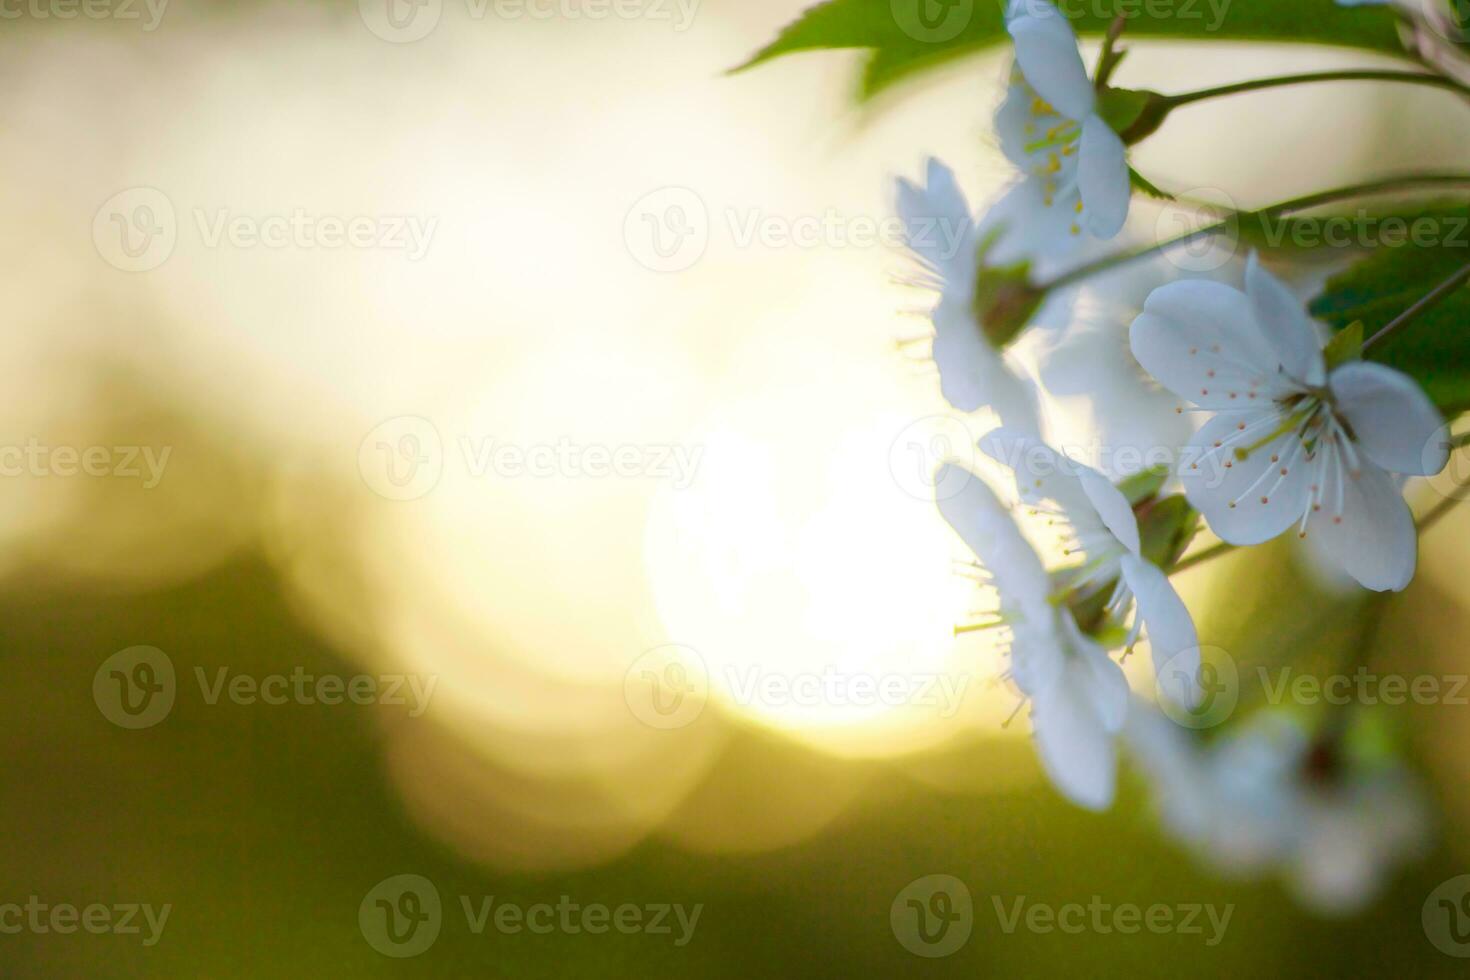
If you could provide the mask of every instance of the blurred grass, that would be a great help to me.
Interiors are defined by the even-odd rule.
[[[172,903],[173,909],[159,945],[145,949],[137,936],[0,935],[5,977],[295,977],[488,976],[492,977],[1002,975],[1267,976],[1336,975],[1463,976],[1462,965],[1433,950],[1419,929],[1419,906],[1433,885],[1454,872],[1443,854],[1405,875],[1372,914],[1360,920],[1323,924],[1299,914],[1274,884],[1232,885],[1204,877],[1153,831],[1136,790],[1110,815],[1097,817],[1069,808],[1046,789],[985,797],[946,796],[921,788],[892,765],[877,769],[869,793],[827,832],[800,846],[753,856],[694,856],[651,841],[610,866],[568,874],[505,876],[470,866],[411,826],[384,776],[377,723],[368,709],[352,706],[206,704],[193,687],[193,668],[229,665],[239,673],[359,671],[295,624],[268,571],[240,562],[183,587],[133,597],[84,594],[38,583],[12,590],[0,606],[4,675],[0,737],[8,748],[3,802],[12,833],[0,859],[0,901]],[[668,935],[472,935],[458,904],[461,894],[529,904],[569,895],[575,902],[704,903],[692,943],[677,949]],[[990,900],[1086,904],[1095,893],[1108,903],[1236,903],[1224,942],[1207,949],[1201,936],[1002,933]],[[106,723],[91,701],[91,675],[107,654],[138,642],[160,646],[176,663],[181,693],[171,716],[155,728],[129,733]],[[394,961],[373,951],[357,932],[357,904],[379,879],[408,871],[429,877],[443,896],[446,921],[435,945],[418,958]],[[920,960],[901,949],[888,928],[889,902],[908,881],[933,872],[957,875],[975,896],[975,930],[967,945],[948,959]],[[952,751],[948,764],[967,767],[1031,766],[1029,745]],[[729,751],[805,752],[747,732]]]

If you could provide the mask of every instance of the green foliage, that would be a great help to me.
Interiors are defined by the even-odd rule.
[[[1097,109],[1098,113],[1115,132],[1123,133],[1136,123],[1151,100],[1158,98],[1155,94],[1147,91],[1113,88],[1104,88],[1100,94]]]
[[[1323,293],[1310,303],[1311,313],[1339,330],[1350,329],[1357,320],[1368,337],[1470,261],[1470,208],[1461,207],[1419,213],[1412,222],[1432,219],[1437,230],[1433,242],[1412,237],[1397,246],[1381,245],[1366,258],[1329,280]],[[1367,358],[1401,370],[1417,380],[1446,417],[1470,409],[1470,291],[1461,288],[1367,351]]]
[[[1037,288],[1031,283],[1029,261],[1022,261],[1003,266],[986,264],[986,256],[1004,230],[998,229],[993,231],[981,242],[973,309],[977,320],[990,343],[999,348],[1014,340],[1028,324],[1045,296],[1045,291]]]
[[[1157,496],[1170,475],[1170,469],[1165,466],[1156,466],[1141,471],[1124,478],[1117,483],[1118,487],[1127,499],[1130,505],[1136,507]]]
[[[1324,359],[1329,370],[1343,363],[1361,359],[1364,336],[1362,321],[1355,320],[1346,327],[1337,332],[1331,339],[1324,350]]]
[[[1156,186],[1136,170],[1130,167],[1129,172],[1130,183],[1134,189],[1156,199],[1163,200],[1175,200],[1174,196]]]
[[[1169,569],[1177,562],[1193,539],[1199,527],[1199,516],[1182,495],[1173,495],[1157,499],[1135,509],[1139,524],[1141,550],[1144,557],[1161,568]]]
[[[1002,0],[884,0],[827,0],[808,9],[772,42],[735,70],[742,70],[790,53],[813,50],[862,49],[869,53],[857,96],[862,100],[869,99],[904,78],[962,56],[978,53],[1005,40]],[[1104,0],[1071,18],[1079,33],[1101,35],[1118,14],[1128,19],[1124,37],[1156,37],[1196,40],[1268,40],[1339,45],[1395,54],[1401,52],[1393,14],[1386,8],[1341,9],[1326,0],[1154,0]]]

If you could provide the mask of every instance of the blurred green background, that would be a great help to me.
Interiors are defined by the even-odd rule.
[[[1464,967],[1425,939],[1419,910],[1435,885],[1466,870],[1465,708],[1406,709],[1401,730],[1442,803],[1437,849],[1401,873],[1365,916],[1333,923],[1304,914],[1273,881],[1237,885],[1206,874],[1156,830],[1142,786],[1126,771],[1118,806],[1101,817],[1070,808],[1045,783],[1009,692],[989,688],[960,719],[774,712],[716,697],[688,730],[655,732],[629,713],[623,675],[645,649],[689,642],[713,664],[767,670],[956,670],[984,684],[998,664],[950,635],[972,597],[953,583],[950,539],[931,503],[896,485],[889,453],[908,424],[944,411],[933,375],[895,352],[915,331],[892,252],[829,241],[810,248],[735,240],[748,218],[870,220],[888,215],[890,181],[933,153],[950,161],[977,202],[1008,175],[985,130],[1005,69],[999,56],[956,61],[860,110],[850,101],[861,55],[808,53],[725,76],[798,14],[804,0],[705,0],[685,31],[655,19],[470,19],[454,2],[432,35],[405,45],[374,37],[351,4],[170,5],[154,32],[124,21],[25,17],[4,23],[0,267],[0,445],[170,446],[168,470],[156,489],[109,477],[0,477],[0,728],[8,834],[0,855],[0,902],[170,904],[161,942],[125,935],[0,933],[0,975],[27,978],[119,977],[1063,976],[1464,976]],[[1393,167],[1459,168],[1467,147],[1445,95],[1311,90],[1184,113],[1137,154],[1150,176],[1264,202]],[[1356,637],[1334,632],[1319,650],[1281,650],[1317,595],[1284,547],[1213,564],[1184,580],[1203,637],[1250,666],[1305,652],[1333,664]],[[530,445],[696,445],[709,450],[698,483],[683,497],[653,479],[485,479],[452,466],[459,435]],[[1372,657],[1404,673],[1463,671],[1465,514],[1454,514],[1426,542],[1419,581],[1389,612]],[[196,230],[196,214],[281,215],[300,207],[319,215],[434,215],[439,230],[421,262],[372,251],[211,247]],[[388,706],[205,703],[194,684],[195,667],[252,675],[411,672],[438,677],[433,712],[415,720]],[[459,899],[555,904],[564,894],[577,903],[703,905],[691,942],[658,935],[472,934]],[[1274,71],[1379,63],[1379,54],[1215,43],[1137,47],[1118,80],[1175,90]],[[1005,933],[992,904],[1234,904],[1226,935]],[[166,720],[136,732],[111,725],[92,698],[93,675],[111,654],[144,643],[171,657],[181,693]],[[359,904],[380,881],[404,873],[432,880],[445,906],[438,940],[413,959],[381,956],[358,929]],[[889,925],[894,899],[914,880],[941,873],[963,880],[975,903],[971,938],[945,959],[912,956]],[[157,269],[124,271],[92,236],[109,199],[141,187],[166,193],[179,217],[177,249]],[[712,218],[707,253],[676,274],[651,270],[627,230],[641,200],[670,188],[691,189]],[[430,418],[444,439],[444,479],[420,498],[392,500],[363,461],[382,422]],[[1299,0],[1315,16],[1348,16],[1324,0]]]

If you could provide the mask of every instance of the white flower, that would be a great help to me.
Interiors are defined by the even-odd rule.
[[[1162,571],[1142,555],[1138,521],[1126,496],[1102,474],[1021,433],[1000,428],[980,439],[980,449],[1013,472],[1018,498],[1059,533],[1064,553],[1077,561],[1056,574],[1071,599],[1081,602],[1100,595],[1102,589],[1111,589],[1101,610],[1115,621],[1126,621],[1133,611],[1133,625],[1121,643],[1130,648],[1142,632],[1148,635],[1159,691],[1177,703],[1190,708],[1198,702],[1199,645],[1196,631],[1187,607]]]
[[[1015,46],[1015,77],[995,118],[1002,151],[1026,175],[1016,192],[1027,216],[1014,222],[1031,244],[1031,252],[1047,253],[1065,250],[1085,231],[1098,239],[1110,239],[1121,230],[1128,212],[1131,190],[1124,143],[1097,111],[1097,95],[1081,59],[1075,34],[1065,16],[1049,3],[1030,0],[1012,5],[1007,27]]]
[[[1235,544],[1255,544],[1274,538],[1295,524],[1301,536],[1316,535],[1321,550],[1368,589],[1402,590],[1413,577],[1418,544],[1413,519],[1392,473],[1432,476],[1445,466],[1448,450],[1434,436],[1441,424],[1440,416],[1414,380],[1382,365],[1352,360],[1327,372],[1316,327],[1285,286],[1264,270],[1253,255],[1247,266],[1245,293],[1215,282],[1175,282],[1153,291],[1129,333],[1134,356],[1151,374],[1180,397],[1216,414],[1199,429],[1181,460],[1179,474],[1189,500],[1222,539]]]
[[[1094,810],[1106,809],[1114,799],[1116,770],[1115,739],[1123,725],[1128,705],[1128,687],[1122,671],[1101,646],[1083,634],[1068,611],[1052,603],[1050,577],[1008,510],[976,475],[947,463],[936,477],[936,485],[962,485],[959,492],[938,501],[940,512],[979,560],[999,597],[1001,620],[1010,633],[1011,678],[1030,702],[1034,738],[1044,768],[1057,789],[1079,806]]]
[[[1034,385],[987,337],[974,306],[980,241],[992,226],[978,226],[951,168],[932,158],[926,162],[926,183],[921,186],[899,178],[896,190],[896,210],[904,226],[906,245],[923,270],[916,284],[938,291],[938,300],[930,314],[934,327],[933,358],[939,369],[942,394],[953,407],[966,413],[990,406],[1004,423],[1030,429],[1036,425],[1037,409]]]
[[[1464,84],[1470,84],[1470,56],[1465,47],[1470,39],[1455,4],[1446,0],[1336,0],[1343,7],[1390,6],[1400,15],[1399,32],[1401,40],[1407,50],[1443,74]]]
[[[1359,910],[1376,896],[1393,867],[1422,850],[1427,834],[1426,808],[1417,783],[1400,765],[1388,758],[1366,759],[1348,749],[1342,736],[1313,738],[1297,719],[1281,711],[1263,711],[1207,747],[1145,703],[1131,705],[1125,729],[1126,745],[1151,782],[1165,828],[1219,872],[1247,878],[1278,870],[1301,902],[1321,913],[1342,914]]]
[[[1047,413],[1047,433],[1052,444],[1101,446],[1093,465],[1114,480],[1171,460],[1166,448],[1182,445],[1194,431],[1189,417],[1172,411],[1178,401],[1149,378],[1130,350],[1127,334],[1117,325],[1130,322],[1141,312],[1148,293],[1161,285],[1190,274],[1162,255],[1141,259],[1097,275],[1055,294],[1038,314],[1026,350],[1035,354],[1041,388],[1059,410]],[[1232,262],[1201,277],[1239,279],[1241,263]],[[1116,243],[1121,248],[1130,236],[1125,233]],[[1050,317],[1054,303],[1060,316]],[[1127,247],[1143,243],[1127,241]]]

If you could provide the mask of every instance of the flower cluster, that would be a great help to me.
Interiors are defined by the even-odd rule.
[[[1135,186],[1155,189],[1130,169],[1127,145],[1152,133],[1180,98],[1114,89],[1107,82],[1117,37],[1110,34],[1094,77],[1089,77],[1068,19],[1046,4],[1029,0],[1008,12],[1015,63],[994,123],[1000,149],[1019,173],[990,205],[974,216],[952,170],[930,159],[923,183],[897,182],[897,210],[910,229],[942,221],[969,230],[957,252],[934,249],[916,235],[907,244],[921,271],[913,281],[938,293],[929,313],[941,391],[952,408],[999,422],[979,441],[984,467],[945,463],[935,478],[940,513],[972,553],[995,608],[986,623],[960,628],[996,630],[1009,656],[1008,677],[1027,706],[1039,761],[1058,790],[1079,806],[1100,811],[1114,802],[1120,747],[1154,786],[1167,830],[1219,867],[1244,873],[1278,868],[1305,902],[1326,910],[1350,909],[1372,896],[1383,873],[1422,843],[1423,811],[1415,783],[1387,749],[1367,758],[1358,748],[1369,722],[1351,709],[1308,719],[1277,711],[1256,713],[1209,742],[1169,719],[1197,706],[1202,658],[1195,622],[1169,576],[1233,546],[1258,545],[1293,530],[1315,557],[1373,592],[1402,591],[1416,574],[1418,529],[1404,494],[1407,479],[1438,474],[1450,451],[1441,413],[1415,379],[1365,357],[1361,328],[1333,334],[1309,316],[1303,301],[1254,254],[1204,276],[1188,277],[1160,257],[1171,243],[1138,248],[1127,227]],[[1056,397],[1088,394],[1104,439],[1177,440],[1172,469],[1084,465],[1057,449]],[[1134,695],[1118,662],[1142,642],[1153,658],[1153,697]],[[1221,543],[1186,555],[1197,532],[1207,528]],[[1026,363],[1014,353],[1021,337],[1038,338]]]

